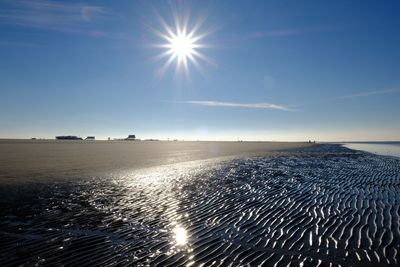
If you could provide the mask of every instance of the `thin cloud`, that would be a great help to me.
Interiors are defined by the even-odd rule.
[[[376,91],[371,91],[362,93],[347,95],[334,98],[333,99],[333,100],[350,99],[354,98],[363,97],[374,95],[388,94],[391,93],[400,92],[400,91],[399,87],[398,89],[391,89]]]
[[[184,103],[204,106],[217,107],[231,107],[257,109],[270,109],[274,110],[291,111],[295,111],[295,110],[289,107],[282,105],[275,104],[269,103],[239,103],[229,102],[209,101],[185,101]]]
[[[87,27],[92,22],[103,19],[108,11],[106,8],[101,6],[75,2],[73,3],[67,3],[59,1],[38,0],[22,1],[6,1],[3,2],[3,6],[0,12],[0,23],[26,27],[39,28],[51,30],[57,30],[64,31],[67,29],[71,31],[75,30],[79,31]]]

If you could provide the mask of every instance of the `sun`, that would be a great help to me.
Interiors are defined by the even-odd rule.
[[[170,52],[173,56],[178,58],[178,60],[182,60],[187,58],[189,57],[193,57],[194,51],[196,47],[196,44],[192,38],[184,33],[181,33],[180,35],[174,36],[169,40],[170,42],[167,46],[170,50]]]
[[[192,34],[195,32],[187,33],[185,29],[180,30],[178,26],[176,33],[169,31],[169,35],[164,37],[166,43],[162,46],[168,50],[164,54],[170,57],[167,63],[164,68],[166,68],[172,61],[176,61],[176,67],[178,71],[182,66],[187,73],[188,70],[188,61],[198,64],[195,57],[201,57],[201,54],[196,50],[203,46],[198,43],[197,44],[198,38]]]
[[[203,55],[200,51],[210,46],[205,45],[203,40],[209,33],[200,33],[199,30],[202,24],[202,20],[197,22],[191,28],[189,25],[189,20],[187,17],[181,18],[175,15],[174,19],[175,25],[173,26],[168,25],[161,17],[160,20],[163,31],[153,30],[164,42],[155,46],[164,50],[157,57],[157,59],[167,58],[165,62],[161,68],[160,72],[164,73],[169,67],[175,63],[175,72],[176,74],[182,71],[187,74],[189,73],[189,65],[194,65],[198,70],[203,71],[198,61],[202,60],[211,63],[209,59]]]

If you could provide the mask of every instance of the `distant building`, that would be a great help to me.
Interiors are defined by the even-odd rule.
[[[59,140],[84,140],[80,137],[74,136],[56,136],[56,139]]]
[[[132,141],[136,140],[136,136],[133,134],[132,135],[128,135],[127,139],[126,137],[125,140]]]
[[[87,140],[95,140],[95,136],[88,136],[84,139]]]

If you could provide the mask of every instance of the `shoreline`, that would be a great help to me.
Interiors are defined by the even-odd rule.
[[[357,142],[355,143],[341,143],[341,145],[345,147],[356,151],[360,151],[373,154],[376,155],[388,156],[398,158],[400,158],[400,142],[379,142],[381,143],[373,142]]]

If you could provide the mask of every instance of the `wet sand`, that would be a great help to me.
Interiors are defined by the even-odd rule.
[[[96,141],[26,140],[4,140],[0,141],[0,182],[52,181],[56,179],[100,175],[126,169],[132,170],[182,162],[230,156],[250,156],[271,154],[273,151],[311,146],[307,143],[275,142],[194,142],[140,141]]]
[[[244,157],[219,161],[213,159],[154,166],[133,171],[119,169],[111,174],[45,183],[0,184],[0,262],[2,266],[28,265],[131,266],[398,266],[400,247],[400,159],[351,150],[337,145],[323,145],[274,154],[268,156]]]

